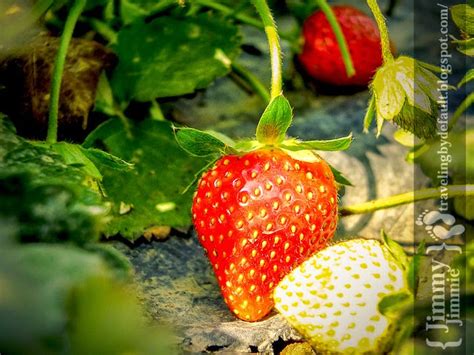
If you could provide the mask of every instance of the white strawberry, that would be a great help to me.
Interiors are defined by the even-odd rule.
[[[396,326],[396,318],[390,318],[380,313],[378,306],[381,299],[390,294],[403,291],[409,294],[405,266],[399,261],[398,254],[378,240],[354,239],[333,245],[319,252],[303,263],[284,278],[275,289],[274,295],[275,307],[311,344],[320,353],[383,353],[389,344]]]

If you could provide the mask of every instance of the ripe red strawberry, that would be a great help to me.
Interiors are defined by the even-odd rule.
[[[344,35],[350,52],[356,73],[348,78],[336,37],[324,13],[320,9],[305,20],[303,27],[304,47],[299,59],[307,73],[316,80],[337,86],[347,86],[351,85],[362,86],[367,86],[378,67],[382,65],[382,57],[380,39],[380,35],[375,21],[354,7],[348,6],[332,6],[332,9]]]
[[[231,311],[242,320],[255,321],[264,317],[273,308],[272,291],[284,276],[315,252],[324,247],[334,234],[337,222],[337,193],[333,173],[327,163],[311,152],[312,162],[298,160],[278,149],[263,149],[240,155],[228,155],[220,158],[212,169],[204,173],[198,185],[192,209],[194,222],[200,241],[207,253],[216,275],[224,298]]]

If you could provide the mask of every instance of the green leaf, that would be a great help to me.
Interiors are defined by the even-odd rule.
[[[378,304],[378,308],[379,312],[386,316],[391,317],[396,317],[402,314],[405,309],[413,303],[413,296],[407,291],[398,291],[400,292],[393,293],[383,297]]]
[[[432,113],[429,114],[418,108],[405,103],[405,104],[399,114],[394,118],[394,122],[401,128],[412,133],[419,138],[429,139],[437,136],[437,108],[433,102],[432,105]]]
[[[82,169],[86,175],[90,176],[99,181],[103,180],[102,179],[102,175],[94,164],[86,155],[83,148],[79,145],[70,143],[63,142],[59,142],[52,145],[51,149],[63,157],[64,161],[69,165],[74,165]]]
[[[416,62],[418,65],[427,70],[434,73],[441,73],[442,71],[442,69],[438,66],[422,61],[418,59],[417,58]]]
[[[218,138],[211,132],[206,132],[191,128],[176,128],[176,139],[181,148],[182,148],[190,154],[194,156],[203,157],[212,155],[217,156],[223,155],[227,152],[232,152],[232,148]]]
[[[102,242],[100,243],[88,243],[83,246],[83,248],[93,254],[99,255],[104,262],[110,267],[111,271],[113,271],[115,276],[119,279],[128,280],[133,274],[133,266],[128,258],[117,249],[113,246]]]
[[[8,153],[8,152],[22,145],[24,140],[15,134],[16,130],[14,126],[11,121],[6,118],[0,113],[0,161],[4,161],[3,160]]]
[[[57,348],[65,341],[63,332],[68,321],[66,313],[67,298],[73,287],[80,284],[93,275],[107,275],[108,271],[104,262],[97,256],[72,246],[46,244],[40,243],[32,243],[24,245],[0,249],[0,278],[8,291],[8,297],[2,297],[0,304],[0,341],[2,352],[24,354],[51,354],[61,352]]]
[[[192,191],[182,193],[185,188],[193,179],[193,175],[197,173],[209,161],[191,156],[182,149],[176,141],[170,122],[162,121],[145,120],[130,127],[131,135],[129,136],[123,126],[112,133],[104,129],[104,137],[96,134],[94,140],[104,146],[110,153],[134,164],[134,169],[123,171],[99,166],[104,176],[102,184],[111,204],[111,219],[105,230],[105,236],[113,236],[119,234],[131,240],[135,240],[151,227],[165,227],[186,228],[190,226],[191,220],[190,212],[192,199]],[[170,210],[161,211],[155,207],[164,203],[173,203],[176,207]]]
[[[458,45],[457,50],[466,55],[471,57],[474,56],[474,38],[469,38],[471,39],[461,40],[453,40],[452,42]]]
[[[403,146],[413,148],[416,144],[416,139],[414,135],[410,132],[407,131],[403,129],[397,129],[399,130],[395,131],[393,136],[395,140]]]
[[[428,97],[430,101],[437,101],[439,95],[438,88],[438,82],[439,78],[434,74],[433,75],[433,70],[426,69],[426,62],[423,66],[419,61],[415,61],[416,64],[415,69],[415,76],[416,82],[415,87],[419,87]],[[417,97],[415,101],[419,100]]]
[[[203,14],[198,16],[179,19],[168,17],[160,17],[148,23],[136,22],[129,27],[124,27],[119,33],[115,50],[119,57],[119,63],[112,76],[111,83],[114,92],[121,101],[135,100],[140,101],[149,101],[158,97],[169,97],[187,94],[208,86],[215,79],[228,73],[232,61],[238,54],[240,50],[241,39],[237,27],[224,19]]]
[[[425,254],[425,241],[423,240],[418,246],[416,251],[409,263],[407,273],[407,277],[408,285],[412,293],[416,295],[418,285],[420,276],[419,273],[420,269],[421,261]]]
[[[376,96],[372,95],[371,96],[366,113],[364,117],[363,124],[363,131],[364,133],[368,133],[370,126],[371,125],[376,112],[375,107],[375,97]]]
[[[412,337],[415,327],[415,321],[412,313],[414,312],[409,310],[404,312],[401,319],[398,321],[397,328],[393,336],[393,346],[389,354],[409,354],[413,355],[416,353],[413,346],[414,344]]]
[[[473,80],[474,80],[474,69],[469,69],[463,78],[458,84],[458,88],[459,88],[464,85],[465,85],[469,82]]]
[[[133,164],[127,162],[111,154],[95,148],[84,148],[80,147],[84,155],[97,166],[105,166],[113,169],[122,170],[128,170],[133,168]]]
[[[98,240],[100,232],[105,223],[105,209],[94,195],[84,193],[85,187],[80,185],[75,186],[65,181],[56,183],[50,182],[46,179],[39,182],[31,172],[23,171],[11,172],[1,171],[0,176],[0,239],[5,238],[11,241],[32,242],[59,242],[66,241],[81,245]]]
[[[124,128],[122,122],[115,118],[111,118],[97,126],[86,138],[82,144],[83,148],[90,148],[98,141],[102,138],[113,134],[117,131],[123,130]]]
[[[69,241],[80,245],[98,239],[100,231],[104,224],[105,207],[98,189],[96,180],[89,176],[81,166],[66,164],[62,156],[47,148],[42,145],[33,144],[15,135],[10,124],[4,119],[0,119],[0,193],[0,239],[14,241],[45,241],[52,242]]]
[[[474,35],[474,8],[466,4],[459,4],[451,7],[450,9],[453,20],[456,25],[464,32],[470,35]]]
[[[258,141],[263,144],[276,145],[282,142],[285,138],[286,132],[291,124],[292,120],[292,109],[287,99],[283,95],[279,95],[270,102],[263,113],[257,126],[256,135]]]
[[[336,182],[342,185],[349,186],[354,186],[339,170],[332,166],[333,165],[328,164],[331,169],[334,176]]]
[[[299,141],[289,142],[289,144],[281,144],[280,147],[291,151],[310,150],[333,151],[340,151],[348,149],[350,147],[352,140],[352,133],[348,134],[350,135],[344,137],[328,140]]]
[[[376,116],[376,137],[378,138],[380,135],[382,131],[383,125],[385,121],[385,120],[382,116],[377,113]]]
[[[29,244],[16,247],[4,248],[0,249],[0,278],[8,291],[0,304],[0,342],[3,352],[14,354],[56,354],[60,353],[81,354],[118,354],[125,349],[136,354],[174,354],[178,351],[171,347],[171,339],[167,330],[150,324],[143,311],[134,290],[115,280],[97,251],[89,252],[72,246],[37,244]]]
[[[409,263],[408,258],[405,252],[401,246],[390,238],[382,229],[381,234],[381,236],[382,240],[387,248],[388,248],[391,254],[404,270],[407,270],[408,268]]]
[[[66,164],[61,156],[51,150],[39,146],[33,145],[24,141],[19,145],[8,152],[0,163],[1,170],[5,173],[27,173],[31,175],[34,184],[55,184],[69,186],[78,186],[82,187],[89,186],[98,186],[91,177],[86,175],[81,167]],[[80,190],[85,194],[91,193],[95,195],[92,190],[86,189]]]
[[[406,91],[403,85],[403,82],[413,82],[413,77],[404,77],[403,80],[395,80],[398,75],[406,75],[401,69],[402,65],[397,60],[397,62],[386,64],[388,65],[382,67],[377,71],[371,86],[374,94],[377,116],[381,117],[385,120],[392,120],[401,110],[405,101],[406,95]]]
[[[401,56],[394,61],[385,65],[377,71],[372,86],[376,101],[377,121],[377,135],[380,134],[383,124],[383,120],[391,120],[403,129],[413,133],[420,138],[432,138],[436,135],[437,125],[436,120],[438,111],[436,102],[438,97],[437,86],[437,77],[423,64],[419,63],[410,57]]]
[[[429,114],[432,114],[431,101],[435,102],[438,96],[437,90],[437,79],[433,74],[417,64],[416,60],[410,57],[401,56],[396,61],[397,64],[395,70],[392,80],[399,83],[405,92],[406,100],[402,101],[402,104],[407,103],[411,106],[415,107]],[[390,100],[390,96],[385,99]],[[422,84],[420,86],[420,80]],[[423,90],[427,87],[427,90]]]

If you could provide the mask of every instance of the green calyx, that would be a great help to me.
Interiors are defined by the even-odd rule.
[[[352,134],[343,137],[327,140],[301,141],[297,139],[287,137],[286,133],[292,121],[292,110],[290,105],[282,94],[271,101],[261,116],[256,132],[256,139],[246,139],[235,141],[220,133],[213,131],[201,131],[193,128],[181,127],[174,127],[175,136],[179,146],[193,156],[210,158],[210,165],[224,155],[235,154],[242,154],[261,149],[279,149],[299,160],[310,161],[317,155],[314,151],[339,151],[348,149],[352,141]],[[337,168],[331,167],[336,181],[342,185],[352,185]]]
[[[288,101],[283,95],[279,95],[272,100],[267,107],[261,117],[257,127],[256,133],[257,141],[265,145],[278,146],[285,138],[286,132],[291,125],[292,117],[292,109]]]
[[[395,123],[401,128],[414,134],[418,137],[428,139],[434,137],[436,132],[437,101],[438,97],[437,84],[438,78],[433,73],[432,67],[407,56],[400,56],[396,60],[388,62],[378,69],[371,84],[372,96],[364,121],[364,130],[367,131],[375,116],[377,127],[377,136],[380,136],[384,121],[391,121]]]
[[[179,145],[190,154],[196,156],[204,157],[208,156],[218,158],[223,155],[230,154],[241,154],[260,149],[280,149],[288,152],[312,151],[316,150],[325,151],[336,151],[345,150],[349,148],[352,141],[352,134],[339,138],[327,140],[323,140],[301,141],[294,138],[288,138],[286,134],[291,124],[293,115],[292,109],[288,101],[283,95],[279,95],[270,102],[260,118],[256,131],[256,139],[247,139],[236,141],[220,133],[213,131],[201,131],[193,128],[179,127],[174,127],[175,135]]]
[[[451,16],[453,20],[459,29],[463,32],[468,35],[474,35],[474,8],[468,4],[460,4],[450,7]]]

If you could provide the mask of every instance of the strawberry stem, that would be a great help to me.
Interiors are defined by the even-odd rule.
[[[393,54],[392,54],[390,46],[390,42],[388,30],[384,17],[376,0],[367,0],[367,3],[371,11],[375,18],[380,33],[381,39],[382,54],[384,63],[386,63],[394,60]]]
[[[432,188],[428,188],[395,195],[350,206],[341,207],[340,212],[341,216],[347,216],[359,214],[370,213],[378,210],[390,208],[423,200],[439,198],[440,194],[439,188],[436,187]],[[459,197],[474,196],[474,184],[469,184],[465,185],[447,185],[447,193],[450,198],[455,197]]]
[[[472,92],[465,98],[457,108],[453,114],[453,115],[448,125],[448,131],[451,131],[455,126],[457,122],[462,115],[474,102],[474,92]]]
[[[95,18],[87,18],[86,20],[87,22],[95,32],[96,32],[111,44],[117,42],[117,32],[108,24],[104,21],[99,20]]]
[[[59,103],[61,85],[63,73],[67,55],[68,48],[72,37],[75,26],[86,4],[87,0],[76,0],[73,5],[67,17],[62,35],[61,36],[58,51],[55,59],[52,76],[50,94],[49,113],[47,137],[46,141],[50,144],[53,144],[57,142],[58,125]]]
[[[281,51],[277,29],[273,17],[266,1],[267,0],[251,0],[260,16],[267,36],[269,46],[272,72],[271,87],[270,98],[274,99],[282,93],[282,74]]]
[[[335,35],[341,54],[345,67],[347,76],[350,77],[354,75],[355,71],[352,60],[345,37],[339,24],[331,8],[328,4],[326,0],[316,0],[316,2],[320,8],[323,12],[331,27]]]

